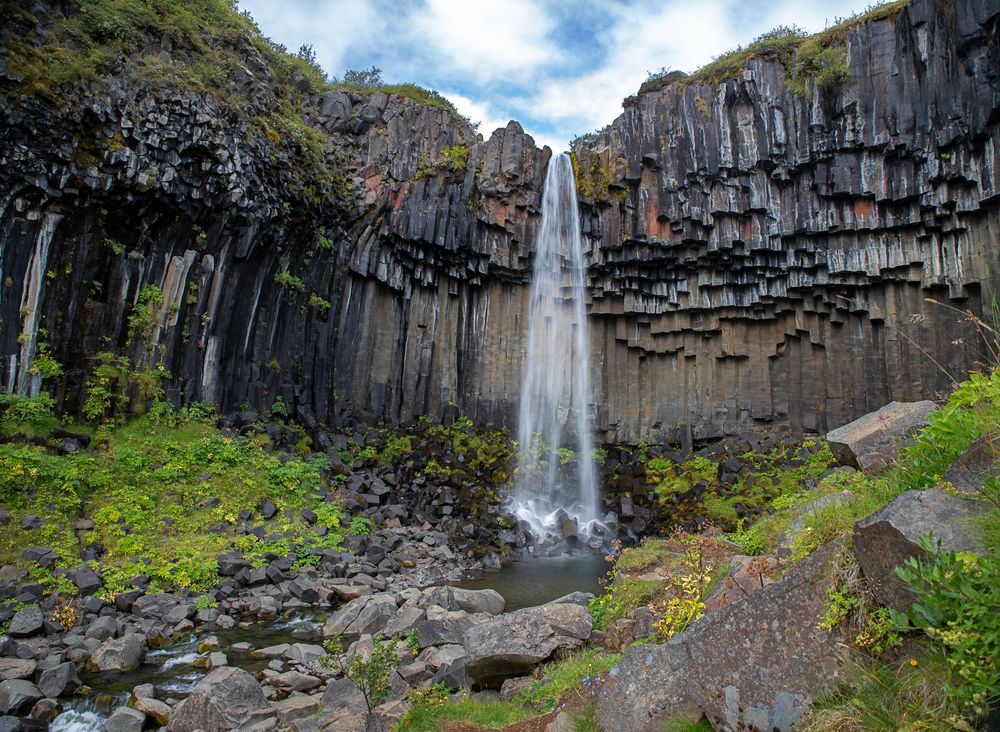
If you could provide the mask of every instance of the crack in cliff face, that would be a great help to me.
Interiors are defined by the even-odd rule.
[[[207,398],[230,410],[245,401],[265,408],[277,397],[325,423],[355,418],[404,421],[457,408],[482,423],[514,424],[520,387],[527,293],[544,174],[549,157],[513,122],[484,141],[447,112],[385,93],[318,92],[305,101],[306,118],[327,136],[327,165],[340,183],[324,198],[300,178],[300,147],[263,131],[248,118],[225,113],[205,94],[159,88],[130,76],[77,89],[64,106],[19,91],[17,78],[0,78],[0,269],[0,383],[25,367],[21,346],[44,329],[67,375],[56,391],[70,408],[79,408],[94,353],[127,347],[125,320],[143,286],[153,282],[165,292],[154,349],[172,375],[167,394],[178,403]],[[852,83],[835,93],[794,94],[777,62],[751,61],[740,78],[713,85],[670,85],[638,96],[602,134],[575,149],[580,179],[589,185],[582,223],[590,248],[589,284],[599,436],[607,443],[665,439],[683,423],[705,438],[771,424],[823,431],[891,400],[930,397],[950,381],[925,354],[956,376],[982,355],[977,333],[961,315],[925,300],[928,296],[980,314],[997,277],[1000,227],[1000,91],[997,11],[988,0],[964,0],[949,8],[918,0],[891,19],[858,26],[846,36]],[[56,217],[44,275],[32,290],[31,253],[48,217]]]

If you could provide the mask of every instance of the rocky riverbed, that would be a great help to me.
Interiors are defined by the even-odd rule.
[[[452,688],[474,685],[499,688],[506,678],[521,675],[565,649],[581,646],[590,636],[589,593],[576,593],[543,605],[504,613],[505,599],[494,590],[471,590],[442,585],[421,588],[442,564],[449,567],[444,577],[456,580],[466,568],[459,562],[445,563],[444,556],[452,553],[445,541],[435,547],[425,543],[418,530],[385,531],[388,544],[396,543],[417,560],[413,569],[387,578],[364,573],[368,553],[349,564],[344,577],[333,577],[310,569],[277,583],[241,586],[229,579],[220,590],[230,594],[214,608],[199,608],[190,596],[162,593],[120,595],[112,605],[87,596],[87,611],[79,625],[65,633],[35,607],[16,612],[0,648],[0,710],[4,713],[2,729],[123,730],[164,727],[174,730],[215,729],[364,729],[369,722],[364,698],[352,682],[330,668],[321,638],[340,637],[348,644],[343,659],[370,658],[378,635],[393,639],[398,662],[390,675],[388,700],[373,711],[372,723],[386,725],[406,712],[409,689],[441,682]]]

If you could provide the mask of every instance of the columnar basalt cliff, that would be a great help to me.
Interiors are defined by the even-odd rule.
[[[210,399],[231,410],[246,401],[265,408],[279,395],[305,420],[335,424],[355,414],[396,422],[458,409],[482,423],[513,423],[520,388],[529,274],[548,150],[539,150],[515,122],[484,140],[447,111],[386,93],[304,92],[304,119],[325,138],[328,179],[322,188],[310,179],[302,148],[258,120],[257,102],[275,93],[266,67],[248,47],[238,70],[246,107],[235,114],[204,93],[151,82],[134,73],[75,87],[56,101],[33,91],[22,73],[7,64],[0,80],[0,374],[8,389],[38,388],[31,366],[41,341],[68,367],[56,391],[70,409],[79,408],[95,353],[110,350],[158,360],[171,373],[166,394],[177,403]],[[662,440],[682,423],[704,438],[772,423],[810,431],[831,428],[893,399],[929,397],[980,356],[981,341],[963,316],[925,298],[981,313],[990,284],[997,283],[1000,224],[1000,12],[991,0],[916,1],[889,19],[860,25],[846,35],[852,81],[839,90],[791,91],[781,64],[752,60],[739,78],[712,85],[680,83],[642,94],[600,136],[576,145],[586,235],[591,243],[590,281],[596,424],[604,441]],[[165,294],[153,334],[138,343],[126,319],[148,283]]]

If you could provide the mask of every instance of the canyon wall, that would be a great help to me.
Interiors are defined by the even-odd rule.
[[[250,115],[226,112],[207,93],[156,85],[136,74],[78,86],[61,100],[26,91],[25,79],[3,65],[0,76],[0,377],[6,388],[28,393],[41,387],[32,365],[44,343],[66,367],[55,391],[68,409],[80,409],[96,353],[117,352],[167,368],[166,395],[177,404],[207,399],[230,411],[246,403],[265,409],[279,396],[304,420],[338,425],[355,416],[397,422],[461,411],[481,423],[514,424],[523,359],[528,280],[549,149],[539,150],[515,122],[484,140],[448,111],[386,93],[316,92],[304,104],[306,122],[325,136],[327,166],[337,173],[330,194],[318,195],[300,166],[301,150]],[[772,424],[823,431],[891,400],[931,397],[985,355],[984,343],[961,311],[982,313],[1000,273],[1000,88],[999,11],[990,0],[916,1],[891,19],[857,26],[846,40],[853,81],[839,90],[791,91],[781,64],[752,60],[739,78],[712,85],[673,84],[628,101],[623,115],[597,136],[576,144],[584,227],[590,247],[590,298],[595,394],[591,406],[600,439],[609,443],[670,439],[681,424],[703,439]],[[137,339],[128,317],[150,283],[165,295],[151,335]],[[269,77],[247,52],[247,107]]]

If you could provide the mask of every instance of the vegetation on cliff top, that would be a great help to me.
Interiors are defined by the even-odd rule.
[[[640,87],[638,95],[657,90],[672,84],[683,87],[693,83],[716,84],[739,75],[749,61],[756,59],[781,63],[785,67],[791,88],[799,94],[806,94],[809,81],[815,87],[834,90],[850,79],[845,46],[848,31],[862,23],[890,18],[908,5],[910,0],[889,0],[836,23],[823,31],[810,35],[797,26],[780,26],[760,36],[750,43],[723,54],[689,75],[679,71],[663,69],[650,73],[649,77]],[[636,100],[635,96],[626,100],[626,104]]]
[[[217,104],[222,113],[245,124],[248,137],[253,136],[291,155],[299,163],[291,168],[290,192],[307,204],[317,206],[332,196],[346,197],[353,191],[337,156],[331,154],[331,140],[325,132],[310,122],[314,96],[338,88],[369,95],[377,90],[447,111],[457,122],[473,127],[444,96],[413,84],[384,84],[377,69],[346,73],[344,81],[328,80],[308,45],[294,53],[263,35],[247,12],[240,13],[231,0],[76,0],[66,4],[66,15],[54,9],[39,18],[20,3],[0,0],[0,12],[9,21],[2,48],[9,71],[18,79],[17,93],[44,97],[61,105],[83,84],[118,78],[136,79],[158,90],[177,89],[206,95]],[[95,144],[83,139],[77,149],[82,167],[94,167],[107,144],[100,133]]]

